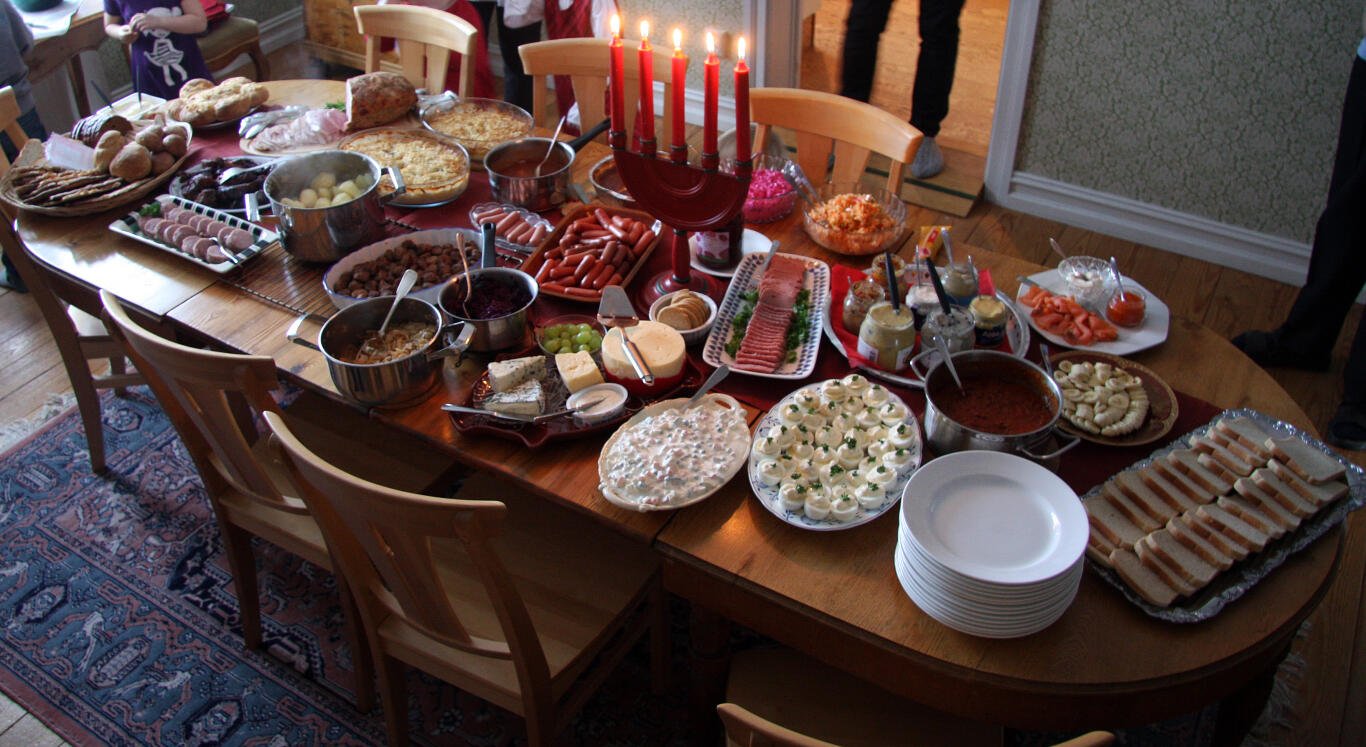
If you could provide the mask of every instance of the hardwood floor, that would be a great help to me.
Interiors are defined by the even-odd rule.
[[[1298,290],[1293,286],[979,202],[967,218],[957,218],[911,206],[908,225],[951,224],[960,243],[1052,265],[1046,239],[1053,235],[1073,253],[1116,257],[1127,272],[1165,300],[1174,313],[1202,323],[1226,337],[1248,328],[1270,328],[1285,316]],[[1336,585],[1311,619],[1312,630],[1294,649],[1306,661],[1287,726],[1276,729],[1273,742],[1288,745],[1360,745],[1366,738],[1366,624],[1361,602],[1366,586],[1366,519],[1359,515],[1353,520]],[[0,377],[0,424],[28,418],[39,412],[51,395],[70,391],[51,338],[30,296],[0,289],[0,354],[7,365]],[[1322,373],[1277,370],[1272,373],[1322,431],[1340,398],[1343,367],[1352,333],[1361,322],[1362,308],[1357,305],[1345,325],[1334,353],[1332,370]],[[0,699],[0,744],[62,744],[61,740],[7,699]],[[270,64],[278,77],[323,77],[324,70],[295,46],[271,55]],[[1347,454],[1355,463],[1366,466],[1366,451]]]

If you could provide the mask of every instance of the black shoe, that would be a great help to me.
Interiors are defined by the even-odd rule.
[[[1316,354],[1293,351],[1281,342],[1278,332],[1270,331],[1249,331],[1232,338],[1232,344],[1262,367],[1282,367],[1321,372],[1329,369],[1331,362],[1331,355],[1327,353]]]
[[[1366,413],[1361,410],[1347,405],[1339,406],[1337,413],[1328,425],[1325,439],[1329,444],[1346,450],[1359,451],[1366,450]]]
[[[11,289],[19,293],[28,293],[27,288],[22,279],[16,272],[7,269],[0,277],[0,287]]]

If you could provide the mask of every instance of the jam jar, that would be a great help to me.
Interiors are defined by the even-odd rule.
[[[978,293],[978,277],[975,267],[970,263],[957,263],[949,266],[944,281],[945,292],[954,304],[966,307]]]
[[[889,302],[883,301],[874,304],[869,310],[860,327],[857,352],[883,370],[894,371],[904,367],[915,346],[916,334],[913,311],[905,305],[895,310]]]
[[[844,298],[842,313],[842,324],[847,331],[853,334],[858,334],[864,319],[872,305],[885,299],[885,291],[883,287],[870,279],[863,279],[851,284]]]
[[[971,313],[965,308],[953,306],[947,316],[942,310],[932,312],[928,317],[922,329],[922,334],[929,345],[935,337],[943,339],[950,353],[974,349],[976,322]]]
[[[980,348],[995,348],[1004,341],[1008,313],[1004,302],[992,296],[979,296],[970,301],[969,310],[975,319],[975,345]]]

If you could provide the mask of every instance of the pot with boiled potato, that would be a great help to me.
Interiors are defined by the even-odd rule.
[[[385,221],[381,204],[406,191],[401,174],[393,167],[383,166],[364,154],[342,151],[323,151],[293,157],[282,161],[265,180],[263,189],[281,228],[281,241],[285,250],[296,258],[311,262],[333,262],[358,248],[383,238]],[[381,178],[388,175],[396,189],[383,199],[376,188]],[[248,219],[256,221],[259,217],[254,200],[248,195]]]

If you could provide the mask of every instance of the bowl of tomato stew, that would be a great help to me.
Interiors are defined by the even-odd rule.
[[[1069,437],[1059,445],[1053,430],[1062,412],[1062,394],[1052,377],[1037,365],[1006,353],[992,350],[971,350],[952,354],[952,360],[963,385],[961,390],[935,350],[918,356],[915,363],[925,383],[926,400],[925,425],[927,441],[936,455],[965,450],[991,450],[1018,454],[1052,467],[1062,453],[1078,442]]]

